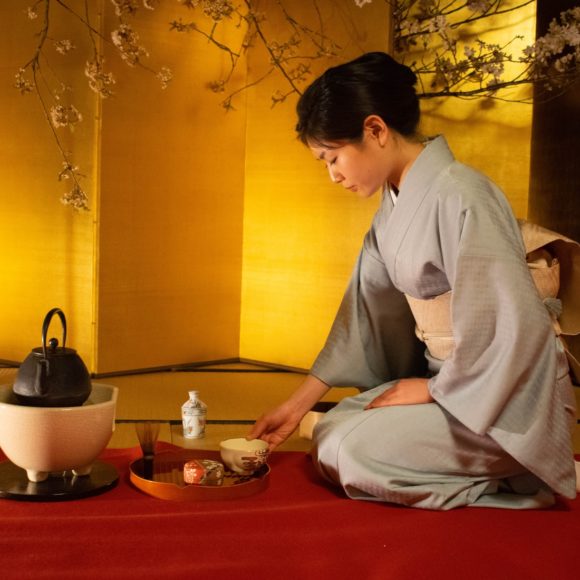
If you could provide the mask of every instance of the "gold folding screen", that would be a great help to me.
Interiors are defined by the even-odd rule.
[[[92,363],[93,339],[94,269],[94,212],[76,215],[58,201],[65,185],[56,180],[62,168],[62,161],[39,101],[33,94],[20,95],[15,86],[15,75],[34,55],[38,41],[39,22],[26,17],[27,3],[16,0],[0,1],[0,20],[2,27],[0,38],[0,104],[2,112],[0,126],[0,251],[2,270],[0,288],[0,359],[22,361],[32,347],[39,346],[44,315],[54,306],[60,306],[66,313],[69,327],[67,343],[81,351],[88,364]],[[94,120],[98,105],[93,93],[88,90],[82,72],[84,64],[75,58],[63,60],[57,72],[60,81],[72,87],[77,97],[77,105],[86,120],[74,132],[62,131],[60,135],[65,149],[74,151],[75,162],[82,166],[89,195],[94,196],[96,140],[98,136]],[[79,53],[91,50],[88,40],[68,18],[54,20],[53,35],[70,39],[77,47]],[[62,332],[55,321],[54,334],[60,337]],[[39,84],[46,80],[39,76]]]
[[[73,38],[79,49],[67,74],[81,100],[85,122],[66,140],[88,177],[91,212],[76,214],[58,202],[57,174],[60,162],[50,132],[32,95],[22,97],[11,87],[15,73],[34,49],[33,24],[22,17],[22,3],[16,0],[0,2],[0,21],[8,24],[0,38],[2,54],[0,100],[4,111],[2,127],[0,243],[4,271],[0,295],[0,359],[22,360],[32,346],[38,346],[41,320],[51,306],[62,306],[70,321],[69,344],[77,349],[94,372],[106,372],[237,357],[307,368],[325,339],[364,234],[379,200],[361,200],[329,182],[323,166],[294,138],[294,95],[272,108],[271,95],[283,83],[273,75],[243,93],[235,100],[236,111],[227,112],[218,105],[223,96],[207,91],[207,85],[227,69],[228,57],[200,36],[169,33],[168,22],[181,15],[174,3],[160,3],[155,13],[144,12],[137,18],[142,43],[150,50],[152,66],[171,66],[175,79],[165,92],[154,78],[139,68],[128,68],[105,46],[107,64],[117,76],[116,95],[99,105],[82,78],[87,40]],[[501,118],[475,112],[449,121],[432,106],[425,120],[426,133],[447,132],[458,156],[488,172],[506,189],[519,215],[524,217],[529,155],[529,124],[523,112],[514,124],[513,109]],[[325,33],[342,46],[341,61],[369,50],[387,49],[389,22],[387,3],[376,1],[359,10],[352,0],[318,0]],[[237,80],[251,85],[263,75],[270,56],[258,48],[250,52]],[[288,0],[285,4],[298,18],[317,26],[319,17],[311,2]],[[110,1],[90,3],[96,19],[100,12],[106,29],[115,17]],[[233,22],[226,32],[230,41],[242,33]],[[336,60],[313,62],[314,74]],[[271,0],[260,0],[259,9],[267,11]],[[67,33],[71,23],[63,15],[62,30]],[[501,161],[488,152],[503,149]],[[83,0],[70,1],[84,10]]]

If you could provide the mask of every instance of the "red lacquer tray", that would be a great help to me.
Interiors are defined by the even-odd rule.
[[[152,472],[146,466],[143,458],[133,461],[130,466],[130,480],[137,488],[154,497],[167,500],[196,501],[237,499],[253,495],[263,490],[268,486],[270,469],[266,463],[252,475],[239,475],[225,468],[223,484],[219,486],[213,485],[189,485],[184,482],[183,475],[183,467],[186,462],[193,459],[210,459],[221,462],[220,454],[216,451],[183,449],[183,450],[159,452],[155,455]]]

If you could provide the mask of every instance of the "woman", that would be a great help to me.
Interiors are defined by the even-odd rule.
[[[426,142],[418,136],[419,108],[413,72],[383,53],[371,53],[327,71],[307,89],[297,105],[299,137],[327,167],[331,180],[365,198],[382,189],[383,201],[366,236],[353,276],[327,341],[305,381],[285,403],[258,419],[248,437],[265,439],[273,449],[292,433],[304,415],[333,386],[358,386],[362,394],[344,399],[315,428],[313,456],[319,471],[331,481],[340,484],[350,498],[386,501],[415,507],[445,509],[471,504],[522,508],[552,505],[555,493],[575,497],[575,477],[570,431],[576,409],[565,356],[529,274],[519,227],[502,192],[486,177],[456,161],[442,136]],[[453,339],[450,349],[438,357],[415,337],[415,322],[410,305],[435,304],[435,298],[447,300]]]

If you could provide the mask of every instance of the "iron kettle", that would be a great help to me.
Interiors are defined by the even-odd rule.
[[[89,373],[84,363],[74,349],[65,347],[67,330],[65,316],[61,309],[54,308],[47,313],[44,320],[42,330],[42,346],[34,349],[22,363],[17,374],[13,387],[13,391],[19,403],[24,405],[46,407],[66,407],[82,405],[90,395],[92,388]],[[52,317],[56,314],[60,317],[63,329],[63,335],[62,346],[58,346],[58,340],[54,338],[49,339],[47,347],[47,333]]]

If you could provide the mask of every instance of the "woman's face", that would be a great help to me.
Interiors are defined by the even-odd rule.
[[[345,188],[356,193],[360,197],[367,198],[383,188],[389,179],[391,170],[389,162],[385,155],[386,150],[375,136],[365,130],[361,143],[343,143],[313,144],[309,146],[315,158],[324,162],[326,166],[332,181],[341,185]]]

